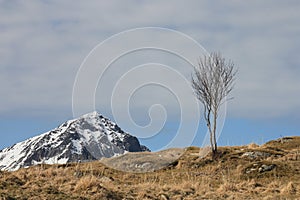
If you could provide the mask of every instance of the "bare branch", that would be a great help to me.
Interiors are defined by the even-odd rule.
[[[194,90],[196,96],[199,101],[203,104],[204,108],[204,117],[207,123],[208,128],[210,132],[211,140],[211,145],[213,153],[216,153],[217,149],[216,140],[216,124],[218,116],[219,109],[222,104],[227,100],[226,98],[231,91],[233,90],[235,78],[237,72],[234,67],[234,63],[230,60],[226,62],[220,53],[213,52],[208,56],[201,57],[198,61],[198,65],[194,69],[194,73],[192,77],[192,86]]]

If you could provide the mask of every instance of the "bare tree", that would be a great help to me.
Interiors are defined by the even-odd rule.
[[[219,112],[220,106],[225,102],[228,95],[233,89],[235,77],[237,72],[234,68],[234,63],[230,60],[226,62],[220,53],[213,52],[209,55],[203,57],[199,59],[198,64],[194,69],[194,73],[192,77],[192,86],[194,90],[196,96],[199,101],[203,104],[204,108],[204,117],[206,121],[210,134],[210,142],[212,154],[213,159],[217,154],[217,141],[216,137],[217,125],[217,120]]]

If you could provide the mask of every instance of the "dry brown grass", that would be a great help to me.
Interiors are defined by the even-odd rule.
[[[255,149],[259,147],[260,146],[255,143],[250,143],[248,146],[249,149]]]
[[[84,176],[78,180],[76,186],[75,184],[74,191],[76,191],[86,193],[89,191],[94,192],[92,191],[96,191],[101,188],[101,185],[99,179],[98,179],[94,176]]]
[[[199,148],[195,147],[189,147],[176,163],[165,168],[153,172],[145,173],[132,173],[119,171],[112,169],[97,161],[88,163],[60,165],[43,165],[31,167],[27,169],[21,169],[15,172],[0,172],[0,199],[120,199],[192,199],[300,199],[300,163],[299,159],[282,159],[299,153],[299,144],[298,147],[295,141],[300,141],[298,136],[294,140],[288,139],[284,144],[280,143],[278,147],[276,146],[277,142],[271,142],[261,146],[251,145],[239,147],[223,147],[219,148],[221,153],[219,158],[213,162],[210,155],[204,158],[198,157]],[[269,152],[272,156],[265,158],[260,158],[250,159],[240,156],[249,151],[258,151]],[[258,167],[263,164],[268,165],[274,164],[277,167],[269,171],[262,172],[254,171],[250,173],[245,172],[253,166]],[[286,148],[288,142],[291,142],[293,148]]]

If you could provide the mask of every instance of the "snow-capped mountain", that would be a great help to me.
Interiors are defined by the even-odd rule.
[[[42,163],[49,164],[64,164],[70,162],[86,161],[99,159],[103,157],[110,157],[128,152],[150,151],[148,148],[140,144],[137,138],[125,132],[113,122],[96,112],[92,112],[76,119],[67,121],[58,127],[50,131],[35,137],[31,138],[0,151],[0,170],[7,170],[12,171],[20,168]]]

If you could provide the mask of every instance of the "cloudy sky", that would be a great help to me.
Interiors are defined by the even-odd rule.
[[[84,60],[95,47],[112,36],[131,29],[147,27],[158,27],[179,32],[193,39],[209,52],[220,51],[224,57],[233,60],[239,70],[235,89],[231,95],[235,97],[227,105],[227,115],[220,139],[220,145],[235,145],[253,142],[260,143],[286,135],[300,135],[299,115],[300,111],[300,61],[299,57],[300,47],[300,1],[253,1],[249,2],[237,1],[129,1],[58,1],[36,0],[28,1],[0,0],[0,136],[0,149],[32,136],[48,131],[66,120],[73,118],[72,95],[76,79]],[[126,121],[126,115],[120,111],[129,109],[132,119],[141,127],[150,123],[152,114],[154,124],[166,120],[165,125],[156,139],[146,138],[141,140],[153,149],[163,147],[165,142],[172,139],[172,135],[179,128],[182,112],[188,112],[186,119],[195,119],[195,109],[189,101],[193,96],[183,79],[173,76],[176,71],[188,80],[192,71],[190,66],[179,57],[156,49],[145,49],[129,53],[111,64],[104,76],[93,85],[95,105],[79,105],[81,112],[90,112],[92,107],[112,119],[121,116],[121,127],[139,136],[138,130],[130,121]],[[190,59],[191,63],[196,64],[198,52],[188,46],[186,41],[163,35],[147,34],[138,36],[134,39],[122,38],[106,46],[107,51],[96,54],[100,60],[107,56],[110,52],[116,52],[122,47],[134,44],[141,39],[156,45],[165,44],[175,48],[180,47]],[[163,87],[156,84],[142,86],[141,81],[152,77],[157,84],[158,79],[167,80],[172,86]],[[199,145],[206,132],[201,119],[193,145]],[[135,67],[144,65],[143,73],[138,75],[133,73],[129,76],[123,76]],[[119,92],[114,101],[117,113],[115,117],[111,107],[112,92],[114,88]],[[131,87],[141,87],[128,98],[127,93]],[[88,80],[80,84],[88,90],[91,89]],[[82,92],[79,102],[84,102],[86,93]],[[96,73],[90,73],[91,78]],[[150,116],[148,112],[152,105]],[[160,145],[158,141],[164,141]]]

